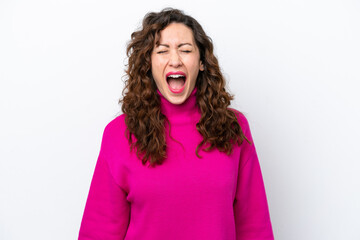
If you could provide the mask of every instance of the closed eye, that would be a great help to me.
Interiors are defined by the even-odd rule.
[[[182,52],[188,53],[192,52],[189,50],[182,50]]]
[[[168,52],[165,50],[161,51],[156,52],[159,54],[162,54]]]

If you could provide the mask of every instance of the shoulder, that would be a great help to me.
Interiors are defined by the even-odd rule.
[[[116,117],[107,124],[104,130],[101,146],[100,153],[101,158],[105,160],[109,168],[109,171],[115,182],[123,189],[127,189],[126,184],[124,181],[125,172],[124,168],[127,163],[126,162],[130,155],[130,146],[128,141],[126,137],[126,132],[125,115],[123,114]]]
[[[249,131],[249,123],[247,119],[243,113],[235,109],[231,108],[228,109],[232,111],[235,113],[235,114],[237,118],[239,124],[241,128],[245,135],[247,131],[248,133]]]
[[[126,130],[125,117],[126,115],[124,114],[122,114],[116,117],[108,123],[105,127],[104,131],[104,135],[108,135],[113,136],[111,135],[116,134],[120,132],[124,132]]]
[[[107,152],[112,151],[110,150],[119,147],[117,146],[127,147],[126,129],[125,118],[125,114],[116,117],[107,124],[104,129],[103,134],[101,148],[102,152]]]

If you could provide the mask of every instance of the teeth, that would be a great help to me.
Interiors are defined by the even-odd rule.
[[[174,78],[185,77],[184,75],[169,75],[168,77]]]

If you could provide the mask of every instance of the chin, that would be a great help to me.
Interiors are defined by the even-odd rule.
[[[185,102],[186,98],[186,95],[176,96],[168,95],[167,99],[170,103],[178,105],[183,104],[181,103]]]
[[[181,103],[185,102],[186,99],[181,97],[171,97],[167,100],[173,104],[178,105],[183,104]]]

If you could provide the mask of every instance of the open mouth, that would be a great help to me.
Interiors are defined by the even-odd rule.
[[[171,72],[166,75],[166,80],[168,84],[168,86],[171,92],[175,93],[179,93],[183,91],[185,86],[186,79],[186,75],[182,72]]]

